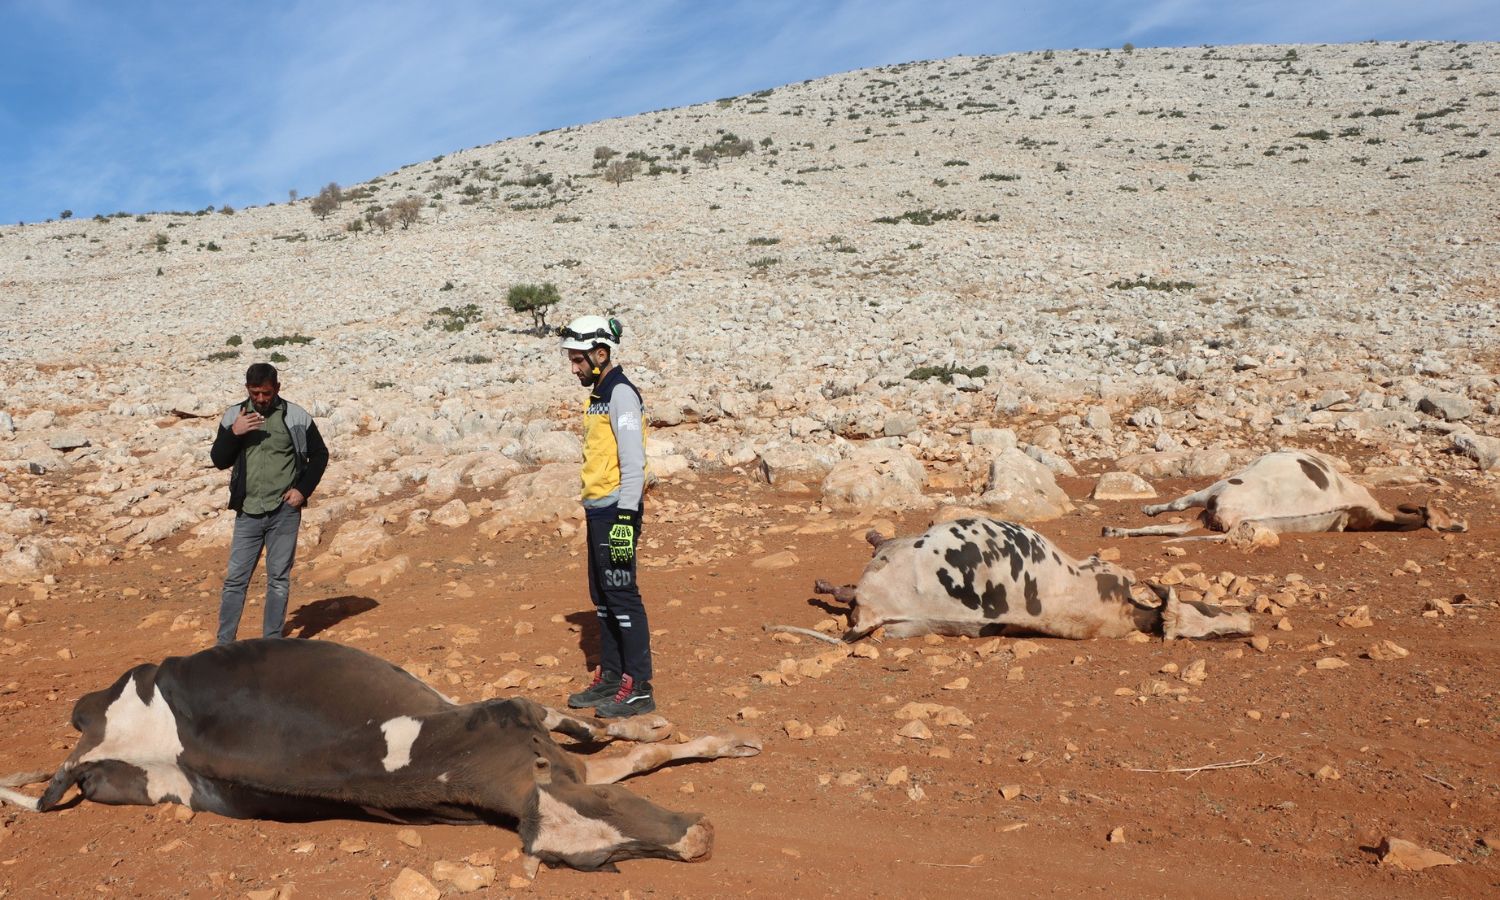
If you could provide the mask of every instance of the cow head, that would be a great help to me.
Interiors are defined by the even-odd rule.
[[[1449,511],[1441,500],[1433,499],[1425,506],[1403,505],[1399,508],[1401,512],[1420,516],[1422,523],[1425,527],[1438,532],[1466,532],[1468,528],[1467,521]]]
[[[553,779],[550,761],[538,756],[534,763],[535,788],[518,828],[526,853],[544,863],[586,870],[612,870],[616,862],[636,858],[657,858],[693,862],[707,859],[712,851],[713,826],[700,815],[673,812],[656,805],[622,787],[609,784],[591,785],[567,778]]]

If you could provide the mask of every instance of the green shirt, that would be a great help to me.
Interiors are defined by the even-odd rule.
[[[274,511],[282,504],[284,493],[293,485],[295,477],[295,452],[290,433],[285,424],[285,402],[278,400],[275,407],[259,429],[244,436],[246,493],[242,509],[245,514],[262,515]]]

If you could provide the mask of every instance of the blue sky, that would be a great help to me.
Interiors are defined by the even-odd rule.
[[[960,2],[953,0],[646,0],[599,2],[321,0],[229,3],[174,0],[0,0],[0,223],[42,220],[69,208],[79,215],[283,202],[290,188],[309,194],[328,181],[351,184],[434,155],[545,129],[709,100],[867,66],[964,54],[998,54],[1023,50],[1238,43],[1442,39],[1475,41],[1500,39],[1500,3],[1495,0],[1223,0]]]

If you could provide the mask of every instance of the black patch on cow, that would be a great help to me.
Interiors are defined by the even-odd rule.
[[[1238,486],[1244,484],[1243,479],[1237,478],[1231,478],[1227,480],[1229,484]]]
[[[922,549],[925,544],[925,537],[917,539],[914,544],[914,549]]]
[[[1032,575],[1028,574],[1025,579],[1023,588],[1024,592],[1026,611],[1033,616],[1040,615],[1042,610],[1037,581]]]
[[[1106,600],[1114,600],[1129,601],[1129,584],[1127,580],[1114,574],[1101,572],[1095,575],[1096,585],[1100,598]]]
[[[958,546],[947,550],[944,557],[948,567],[938,569],[937,578],[949,596],[961,602],[968,608],[981,610],[986,617],[993,618],[1008,611],[1007,592],[1004,584],[991,584],[987,582],[982,593],[976,588],[980,567],[985,561],[985,554],[977,543],[965,541]],[[962,583],[953,577],[955,572],[962,577]]]
[[[1315,485],[1320,490],[1326,490],[1329,485],[1329,481],[1323,469],[1313,463],[1305,458],[1299,458],[1298,463],[1304,473]]]
[[[138,696],[143,705],[149,706],[152,702],[155,691],[155,666],[148,665],[139,666],[135,671],[134,684]]]

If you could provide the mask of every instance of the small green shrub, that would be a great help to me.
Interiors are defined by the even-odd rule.
[[[306,344],[313,341],[312,337],[299,334],[273,337],[263,337],[255,339],[251,345],[256,349],[267,349],[273,347],[294,344]]]
[[[1159,281],[1149,277],[1130,280],[1121,279],[1110,283],[1108,287],[1112,289],[1127,290],[1137,288],[1144,288],[1154,291],[1175,291],[1190,290],[1196,287],[1195,283],[1183,280],[1179,281]]]
[[[283,363],[288,361],[288,357],[279,352],[274,352],[270,355],[269,360],[274,363]]]
[[[752,261],[748,264],[753,268],[760,269],[765,269],[780,262],[779,257],[765,256]]]
[[[213,362],[218,362],[238,358],[242,352],[238,350],[225,350],[212,353],[206,357],[206,361]]]
[[[239,346],[244,342],[240,334],[233,334],[226,339],[226,345],[232,347],[237,347]]]
[[[963,214],[961,210],[936,210],[926,209],[908,211],[893,217],[881,217],[874,220],[878,224],[898,224],[904,221],[915,225],[929,226],[938,221],[957,219]]]
[[[492,362],[492,357],[482,354],[471,354],[453,358],[452,362],[467,364],[484,364]]]
[[[923,366],[911,370],[906,377],[908,380],[923,381],[935,378],[945,384],[951,384],[954,375],[961,374],[970,378],[977,378],[986,377],[989,373],[989,368],[985,365],[968,368],[960,367],[956,363],[945,366]]]
[[[748,246],[768,246],[778,244],[782,240],[778,237],[753,237],[748,240]]]
[[[979,176],[979,181],[1017,181],[1021,179],[1019,175],[999,173],[986,173]]]

